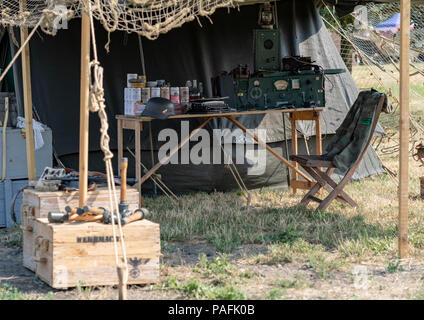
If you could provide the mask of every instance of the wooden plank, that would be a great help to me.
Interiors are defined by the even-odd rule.
[[[141,184],[142,186],[141,178],[141,174],[142,172],[139,163],[141,163],[141,137],[140,132],[141,128],[140,126],[140,122],[136,122],[135,125],[135,151],[136,155],[135,164],[135,169],[137,184],[137,189],[139,193],[140,201],[139,201],[141,206],[143,203],[141,192]]]
[[[320,114],[318,113],[318,115],[314,118],[316,127],[315,125],[316,145],[316,154],[318,155],[322,155],[322,144],[321,125],[321,121]]]
[[[37,247],[34,251],[36,257],[45,259],[45,262],[36,262],[36,274],[44,281],[54,288],[63,288],[74,287],[83,281],[85,286],[106,285],[115,285],[119,283],[112,241],[100,241],[88,243],[84,242],[78,242],[77,236],[92,238],[102,236],[112,237],[112,226],[99,223],[79,223],[49,224],[46,219],[37,219],[39,241],[48,240],[47,251],[45,246]],[[133,284],[156,283],[159,279],[160,238],[159,225],[146,220],[134,222],[124,227],[127,251],[129,276],[128,283]]]
[[[88,165],[89,143],[89,86],[90,82],[89,75],[90,51],[90,20],[88,15],[85,10],[82,10],[81,35],[81,64],[80,87],[80,127],[79,150],[79,187],[80,193],[79,206],[81,207],[86,206],[88,182]],[[85,4],[87,8],[87,0],[84,0]]]
[[[319,115],[319,112],[314,110],[306,110],[299,112],[300,111],[296,111],[296,119],[298,120],[302,120],[309,121],[316,120],[317,116],[318,113]]]
[[[118,172],[122,171],[121,170],[121,160],[123,157],[123,120],[117,120],[118,142],[117,140],[118,155],[117,164],[118,168]]]
[[[23,83],[23,94],[24,106],[25,124],[26,150],[27,160],[28,180],[32,181],[36,180],[35,156],[34,143],[33,125],[32,98],[31,75],[30,60],[30,47],[29,42],[25,47],[22,52],[22,59],[21,59]],[[22,46],[28,37],[28,27],[20,27],[21,37],[21,44]],[[25,10],[26,6],[26,1],[20,1],[21,10]]]
[[[293,189],[297,189],[308,190],[312,188],[315,184],[315,182],[308,181],[296,180],[292,179],[291,182],[290,182]]]
[[[117,119],[121,121],[122,121],[122,128],[125,129],[132,130],[136,130],[136,124],[138,121],[139,125],[139,130],[143,130],[142,122],[145,120],[139,119]]]
[[[38,198],[46,198],[61,197],[66,199],[67,198],[79,197],[79,191],[71,191],[67,192],[63,191],[56,191],[46,192],[38,191],[34,189],[24,189],[23,194],[33,195],[37,197]],[[108,195],[108,188],[104,187],[100,187],[93,191],[89,191],[88,190],[87,195],[95,196],[100,195]],[[127,191],[128,193],[133,192],[137,192],[137,189],[133,187],[127,187]],[[118,188],[116,191],[118,195],[120,191]]]
[[[291,125],[292,137],[291,135],[292,149],[292,155],[297,155],[298,153],[298,137],[296,127],[296,119],[297,113],[291,113],[290,115]],[[297,169],[298,171],[298,165],[296,162],[292,165],[296,168],[292,171],[292,182],[298,180]],[[297,189],[296,185],[291,184],[292,190],[293,188],[293,193],[295,194],[297,193]]]
[[[411,7],[410,0],[401,0],[400,6],[401,16],[400,39],[400,135],[399,142],[400,146],[399,165],[399,198],[398,237],[399,257],[404,258],[408,256],[408,213],[409,171],[409,100],[410,90],[409,77],[410,47],[410,25]]]
[[[186,114],[171,116],[168,117],[168,119],[172,119],[195,118],[211,118],[231,116],[238,116],[259,114],[280,113],[299,113],[315,111],[321,112],[324,108],[320,107],[321,108],[310,108],[288,109],[280,109],[262,110],[244,111],[224,113],[198,114]],[[122,119],[135,121],[137,120],[148,121],[155,120],[154,118],[148,117],[135,116],[123,115],[116,115],[116,119]]]

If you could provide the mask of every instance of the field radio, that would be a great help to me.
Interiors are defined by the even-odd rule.
[[[333,69],[325,70],[314,63],[310,57],[301,57],[297,56],[281,58],[280,30],[274,29],[276,18],[275,7],[266,2],[260,9],[259,18],[260,29],[254,30],[254,73],[250,74],[246,65],[240,65],[231,72],[232,81],[227,83],[230,87],[225,88],[225,94],[231,97],[232,107],[240,110],[286,108],[300,108],[325,107],[325,75],[344,73],[345,69]],[[218,94],[224,94],[218,90]]]

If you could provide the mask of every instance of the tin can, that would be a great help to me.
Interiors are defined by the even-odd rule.
[[[183,103],[188,103],[189,101],[189,88],[187,87],[180,87],[180,102]]]
[[[127,87],[131,87],[131,83],[130,80],[137,79],[138,75],[133,73],[128,73],[127,76]]]
[[[152,87],[151,90],[151,98],[156,97],[160,97],[161,95],[161,88],[157,87]]]
[[[166,99],[170,99],[170,88],[168,87],[161,87],[160,90],[160,95],[161,97]]]
[[[181,103],[180,102],[180,96],[179,87],[171,87],[170,90],[170,100],[175,104]]]
[[[141,83],[146,84],[146,80],[147,82],[146,77],[145,75],[141,75],[137,77],[139,78],[137,79],[139,79]]]
[[[150,89],[152,88],[141,88],[142,92],[141,93],[141,98],[143,99],[141,99],[143,103],[147,103],[149,100],[151,96],[151,91]]]

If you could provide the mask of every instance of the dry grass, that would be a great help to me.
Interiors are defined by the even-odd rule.
[[[160,223],[162,247],[165,258],[161,266],[161,282],[156,286],[132,287],[128,295],[134,299],[320,299],[380,299],[424,299],[424,264],[422,258],[424,247],[424,217],[422,213],[423,201],[420,197],[419,177],[423,175],[423,168],[410,157],[409,229],[410,258],[401,262],[397,258],[397,232],[398,204],[396,179],[384,174],[352,182],[344,189],[360,206],[355,209],[334,201],[327,211],[315,213],[312,206],[307,208],[298,204],[304,192],[293,195],[292,191],[268,190],[252,192],[252,202],[250,207],[245,207],[245,199],[237,192],[205,194],[201,193],[182,196],[186,209],[178,210],[167,197],[147,198],[145,203],[152,213],[152,220]],[[380,121],[390,139],[384,139],[378,151],[383,163],[395,173],[398,169],[398,153],[381,153],[382,147],[391,147],[397,143],[398,113],[382,116]],[[116,296],[116,290],[109,288],[86,288],[82,286],[65,293],[55,293],[55,298],[74,299],[108,299]],[[355,288],[354,268],[359,264],[368,268],[368,286],[366,290]],[[0,245],[14,246],[20,243],[19,231],[0,233]],[[424,115],[419,108],[420,100],[413,98],[411,112],[417,120]],[[2,291],[6,298],[23,298],[19,293],[8,287]],[[364,70],[356,69],[353,75],[364,74]],[[418,87],[422,85],[415,78],[412,83]],[[386,83],[394,89],[396,82]],[[377,89],[378,83],[371,83]],[[209,251],[208,256],[201,253]]]

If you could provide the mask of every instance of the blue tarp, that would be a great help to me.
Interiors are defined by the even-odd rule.
[[[396,33],[399,31],[400,27],[400,13],[396,13],[390,18],[380,23],[375,26],[375,29],[380,32],[389,32]],[[410,28],[411,28],[411,30],[414,28],[413,23]]]
[[[386,31],[390,31],[394,33],[398,32],[398,31],[400,27],[400,13],[397,13],[387,20],[380,23],[375,26],[375,29],[378,31],[382,31],[382,32]]]

